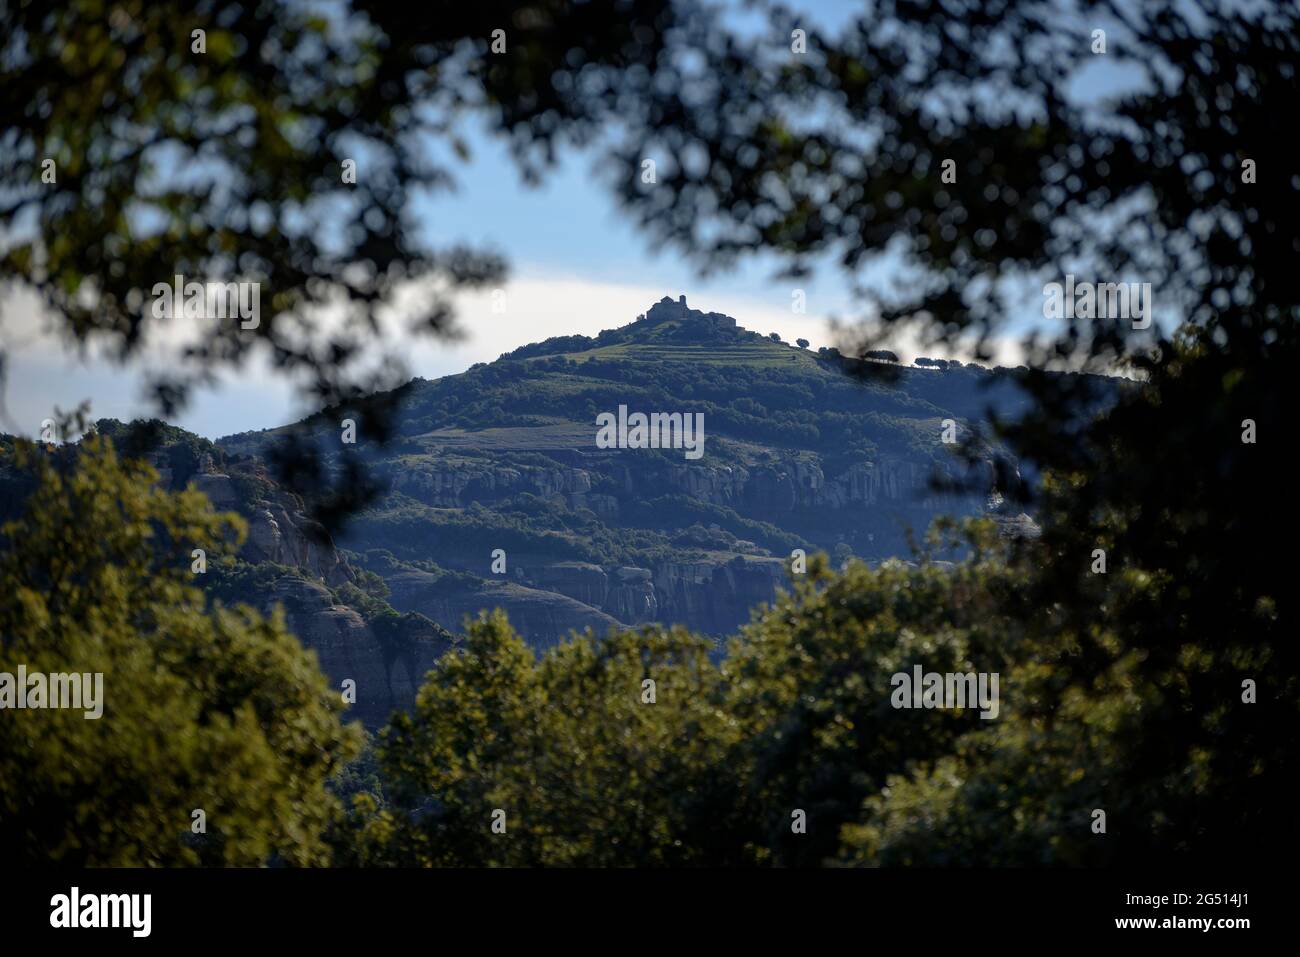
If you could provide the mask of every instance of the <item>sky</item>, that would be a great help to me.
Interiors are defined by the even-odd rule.
[[[806,313],[797,315],[790,307],[795,282],[773,279],[771,263],[754,262],[728,273],[703,279],[672,254],[659,254],[618,210],[592,155],[568,154],[537,189],[524,184],[504,146],[480,129],[469,129],[473,161],[459,168],[457,193],[419,200],[414,210],[431,238],[442,244],[454,238],[503,252],[511,266],[504,315],[494,313],[489,292],[461,296],[456,302],[463,340],[452,344],[423,338],[401,345],[410,374],[430,379],[464,370],[524,344],[559,335],[590,334],[629,323],[661,297],[686,295],[691,307],[731,315],[744,327],[763,333],[778,332],[787,342],[806,337],[814,348],[839,342],[828,320],[855,315],[843,276],[826,267],[796,285],[806,293]],[[126,367],[95,355],[75,356],[50,332],[33,296],[8,289],[0,291],[0,330],[9,358],[0,431],[35,436],[45,419],[90,400],[92,417],[127,419],[156,414],[142,393],[143,372],[164,361],[162,352],[149,349]],[[313,411],[300,402],[291,383],[256,361],[214,388],[198,391],[175,423],[209,438],[285,424]],[[862,6],[850,0],[805,0],[789,4],[825,29],[839,28]],[[1082,81],[1087,95],[1099,95],[1115,82],[1103,72]],[[920,354],[945,355],[900,341],[892,344],[906,360]],[[999,347],[994,360],[1015,365],[1016,351],[1009,340]]]

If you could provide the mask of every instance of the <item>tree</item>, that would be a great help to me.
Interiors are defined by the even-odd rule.
[[[799,338],[795,341],[797,346],[802,349],[806,349],[810,346],[809,340],[803,338]]]
[[[702,861],[709,853],[707,817],[724,805],[715,792],[732,786],[721,757],[735,733],[716,706],[719,673],[708,657],[713,643],[679,631],[624,633],[600,640],[588,633],[536,657],[498,612],[470,624],[463,648],[442,659],[421,691],[413,714],[398,714],[380,740],[380,765],[399,804],[419,814],[374,813],[373,805],[363,801],[358,825],[362,846],[372,859],[439,865],[671,865]]]
[[[208,607],[192,573],[192,549],[204,548],[210,560],[236,547],[244,531],[238,516],[214,513],[200,492],[163,492],[148,464],[119,460],[109,439],[92,436],[74,451],[50,452],[20,445],[7,465],[33,472],[37,484],[20,517],[0,528],[0,673],[102,674],[102,718],[87,719],[84,709],[4,710],[0,730],[0,852],[6,861],[91,866],[322,864],[329,859],[322,835],[339,810],[325,783],[356,753],[356,732],[340,725],[341,700],[278,615],[266,620],[248,607]],[[201,810],[205,833],[194,833]]]
[[[841,827],[859,821],[863,800],[880,792],[891,776],[948,753],[955,742],[982,723],[974,711],[899,711],[889,708],[892,675],[919,663],[934,671],[1000,670],[1017,640],[997,606],[1010,581],[995,549],[950,569],[930,564],[914,570],[892,561],[875,570],[857,562],[831,574],[823,556],[812,562],[787,595],[733,642],[723,668],[728,677],[726,712],[739,724],[741,741],[727,762],[745,779],[739,789],[746,802],[736,816],[753,828],[734,838],[752,845],[755,861],[786,866],[819,864],[838,853]],[[809,824],[806,834],[792,832],[789,815],[795,807],[806,811]],[[986,528],[980,541],[992,542]]]

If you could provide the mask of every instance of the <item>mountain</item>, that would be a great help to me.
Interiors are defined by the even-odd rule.
[[[1024,402],[1007,371],[957,364],[912,369],[882,362],[884,376],[851,376],[835,350],[808,351],[743,328],[732,317],[690,309],[683,298],[661,300],[633,322],[594,337],[568,336],[529,345],[455,376],[413,380],[391,397],[398,411],[395,439],[382,445],[360,434],[345,444],[347,410],[334,410],[283,428],[226,437],[213,443],[160,423],[97,423],[123,448],[150,456],[168,488],[195,484],[220,508],[241,512],[251,531],[237,561],[213,562],[202,582],[214,598],[285,609],[289,622],[334,681],[357,680],[357,714],[372,725],[412,699],[426,669],[454,643],[465,616],[501,606],[524,637],[539,648],[559,641],[572,630],[606,631],[651,622],[679,624],[719,638],[733,631],[788,578],[794,549],[874,561],[908,554],[935,515],[1000,514],[986,494],[938,494],[930,479],[961,472],[942,435],[948,419],[963,433],[991,407],[1013,416]],[[274,481],[268,459],[289,439],[313,440],[327,461],[340,462],[344,450],[359,453],[384,493],[335,539],[309,518],[303,500]],[[702,437],[676,432],[678,447],[601,447],[599,422],[635,421],[635,413],[680,414],[671,425],[702,421]],[[1032,525],[1026,516],[998,515],[1010,529]],[[633,427],[624,445],[639,444]]]
[[[380,502],[357,517],[339,543],[352,564],[382,578],[396,610],[421,613],[451,631],[480,608],[502,606],[525,637],[539,646],[553,643],[575,628],[606,629],[649,622],[678,623],[719,637],[733,630],[784,581],[794,548],[876,560],[909,553],[909,533],[921,533],[936,514],[975,514],[990,508],[985,497],[932,494],[930,477],[958,470],[941,437],[945,418],[965,428],[991,406],[1013,415],[1023,400],[1007,375],[973,366],[893,369],[895,382],[846,376],[834,351],[814,353],[744,329],[731,317],[691,309],[683,299],[664,299],[628,325],[592,337],[568,336],[529,345],[460,374],[432,381],[415,379],[400,391],[398,439],[374,449],[359,434],[356,446],[387,491]],[[617,414],[702,413],[703,453],[696,459],[680,448],[599,448],[597,417]],[[285,428],[231,436],[217,442],[227,454],[262,459],[287,433],[310,434],[325,453],[340,450],[344,409]]]

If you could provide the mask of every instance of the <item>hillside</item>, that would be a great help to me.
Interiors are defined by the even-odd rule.
[[[607,631],[647,623],[681,624],[719,639],[735,630],[787,580],[794,549],[873,561],[910,554],[912,541],[935,516],[999,513],[984,494],[952,495],[931,492],[934,475],[955,475],[956,461],[940,439],[943,419],[954,419],[962,432],[990,406],[1015,415],[1020,399],[1008,375],[974,366],[891,368],[886,378],[847,376],[837,352],[813,353],[742,328],[733,319],[664,299],[632,323],[591,337],[563,337],[527,346],[456,376],[413,380],[397,392],[397,437],[383,446],[358,434],[354,447],[385,492],[336,538],[311,519],[303,498],[277,483],[269,458],[289,437],[312,438],[327,463],[341,461],[343,409],[277,429],[209,441],[159,422],[96,422],[125,454],[150,458],[167,488],[197,487],[220,509],[238,511],[250,527],[239,556],[215,556],[200,581],[214,600],[284,608],[291,628],[316,652],[332,681],[357,681],[356,713],[372,726],[412,700],[424,673],[456,640],[466,617],[499,606],[533,646],[549,646],[575,630]],[[597,443],[599,415],[637,412],[703,415],[703,441],[697,456],[684,448],[603,448]],[[29,490],[21,474],[0,468],[5,514],[13,514]],[[1026,516],[997,514],[1009,530],[1032,526]]]
[[[409,705],[429,667],[458,639],[423,615],[397,612],[387,601],[387,589],[380,579],[350,564],[324,529],[307,515],[302,498],[278,485],[260,460],[228,455],[208,440],[155,420],[124,423],[103,418],[94,424],[95,431],[111,438],[122,456],[148,459],[159,474],[159,486],[176,492],[189,486],[203,492],[217,510],[238,512],[248,524],[248,537],[237,555],[205,555],[205,567],[196,572],[189,545],[182,542],[173,559],[191,570],[211,599],[229,605],[247,603],[267,614],[278,606],[284,612],[288,626],[319,658],[321,666],[336,685],[347,678],[357,682],[357,698],[353,713],[372,726],[380,724],[394,708]],[[29,475],[12,468],[12,436],[0,436],[0,522],[16,517],[33,488]],[[64,459],[77,454],[78,445],[70,444],[52,449],[51,454]]]
[[[738,326],[736,320],[664,298],[636,321],[593,337],[563,337],[529,345],[457,376],[411,382],[401,391],[399,437],[382,449],[356,442],[389,492],[352,523],[339,543],[353,564],[383,578],[395,609],[422,613],[452,631],[479,608],[501,606],[529,641],[545,646],[576,628],[597,630],[646,622],[680,623],[716,636],[732,631],[785,580],[790,554],[796,548],[872,560],[909,553],[909,533],[922,533],[935,514],[974,514],[989,507],[985,497],[930,494],[929,478],[955,468],[940,438],[942,420],[975,421],[989,404],[1013,413],[1018,395],[1006,378],[983,368],[901,369],[894,383],[846,377],[833,356],[796,348]],[[705,438],[702,457],[692,460],[679,448],[598,448],[596,418],[621,406],[633,411],[703,413]],[[339,425],[346,409],[280,429],[227,437],[217,443],[227,454],[260,457],[289,432],[312,432],[325,454],[341,449]]]

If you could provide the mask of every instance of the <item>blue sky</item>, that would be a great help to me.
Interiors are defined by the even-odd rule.
[[[459,190],[419,202],[413,211],[437,244],[459,239],[493,248],[507,256],[511,269],[507,315],[492,314],[486,294],[460,301],[461,324],[467,338],[458,344],[402,344],[410,373],[429,378],[456,372],[526,343],[555,335],[596,332],[629,322],[661,296],[687,294],[692,306],[734,315],[741,325],[762,332],[778,331],[789,341],[805,336],[816,346],[836,344],[827,318],[853,315],[842,276],[825,267],[797,285],[807,293],[807,314],[795,316],[790,309],[792,282],[772,280],[770,264],[751,262],[728,274],[702,279],[670,253],[658,253],[617,209],[592,155],[568,154],[538,189],[526,187],[503,145],[473,127],[468,132],[474,160],[458,169]],[[141,394],[141,371],[163,358],[147,355],[124,368],[96,358],[70,357],[56,339],[39,333],[40,318],[30,297],[9,295],[0,306],[0,321],[11,356],[2,430],[34,435],[56,407],[68,409],[89,398],[94,416],[124,418],[153,414]],[[216,389],[202,390],[176,422],[208,437],[278,425],[310,411],[299,403],[292,385],[254,364]],[[807,0],[790,6],[807,11],[810,21],[832,30],[850,19],[862,4],[845,0]],[[1086,95],[1099,95],[1120,84],[1102,68],[1081,81]]]

